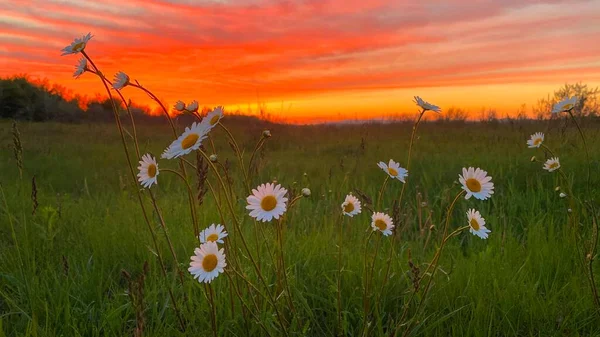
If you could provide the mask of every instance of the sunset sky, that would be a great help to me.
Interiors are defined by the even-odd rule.
[[[514,114],[521,104],[531,105],[565,83],[583,82],[595,86],[600,85],[600,1],[495,1],[303,0],[276,1],[242,0],[124,0],[92,1],[70,0],[1,0],[0,5],[0,77],[26,73],[35,78],[46,78],[82,94],[102,93],[103,86],[91,73],[74,80],[72,74],[79,55],[60,56],[61,50],[75,38],[90,32],[94,36],[85,49],[101,70],[111,78],[120,69],[150,89],[171,106],[179,99],[188,102],[195,99],[203,106],[225,105],[230,110],[256,110],[257,102],[266,104],[269,112],[278,118],[294,122],[307,122],[345,118],[371,118],[417,112],[411,98],[416,94],[444,109],[457,105],[478,114],[482,107],[495,108],[502,114]],[[136,102],[151,105],[146,95],[126,87],[122,93]]]

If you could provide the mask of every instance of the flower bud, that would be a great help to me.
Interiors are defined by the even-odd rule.
[[[266,138],[267,138],[271,137],[271,133],[270,130],[265,130],[262,132],[262,136]]]
[[[218,161],[218,156],[215,154],[213,154],[209,156],[209,160],[214,163]]]
[[[308,188],[303,188],[302,191],[302,195],[305,197],[309,197],[311,194],[311,190]]]
[[[530,160],[532,162],[536,161],[536,156],[532,156]]]
[[[186,110],[190,111],[191,112],[197,112],[199,105],[197,101],[195,100],[194,100],[187,106]]]
[[[562,192],[558,195],[562,198],[564,198],[568,195]]]
[[[185,107],[185,103],[180,100],[179,101],[178,100],[174,106],[175,110],[179,111],[183,111],[184,110],[186,106]]]

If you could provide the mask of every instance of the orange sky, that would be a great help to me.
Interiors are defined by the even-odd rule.
[[[255,112],[257,101],[267,106],[269,112],[279,119],[306,122],[345,118],[373,118],[415,112],[412,96],[417,95],[445,109],[455,105],[478,114],[482,107],[495,107],[501,114],[514,114],[521,104],[531,105],[565,83],[583,82],[595,86],[600,86],[600,1],[541,1],[451,0],[447,1],[349,0],[131,0],[80,1],[76,0],[3,0],[0,4],[0,77],[26,73],[34,77],[46,78],[83,94],[101,93],[103,88],[97,78],[89,74],[73,80],[72,75],[78,56],[60,56],[60,50],[76,38],[90,32],[94,35],[86,50],[103,72],[111,76],[121,69],[171,105],[178,99],[188,102],[195,99],[205,106],[225,105],[229,109],[247,111],[249,107]],[[124,88],[123,95],[142,104],[152,104],[145,95],[131,88]]]

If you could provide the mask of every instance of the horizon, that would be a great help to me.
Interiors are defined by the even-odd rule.
[[[296,124],[333,121],[382,119],[415,114],[412,96],[418,96],[441,107],[443,112],[453,107],[469,110],[471,119],[476,119],[482,108],[495,109],[500,117],[514,116],[523,103],[529,109],[540,99],[567,83],[584,83],[596,88],[600,83],[600,26],[594,23],[600,19],[600,1],[493,2],[481,0],[475,4],[457,0],[441,5],[431,1],[417,5],[406,2],[380,1],[366,3],[335,0],[275,3],[271,1],[132,1],[125,3],[112,0],[99,3],[72,0],[26,1],[10,0],[0,5],[0,77],[28,74],[34,79],[47,79],[81,95],[93,96],[102,92],[102,86],[92,74],[85,74],[78,79],[73,78],[74,67],[80,56],[60,56],[60,50],[74,39],[91,32],[93,37],[86,49],[106,76],[111,79],[117,71],[123,71],[149,89],[170,106],[179,100],[189,103],[192,99],[207,107],[222,105],[230,111],[247,111],[262,106],[277,120]],[[123,94],[138,104],[156,108],[145,94],[132,88],[124,88]]]

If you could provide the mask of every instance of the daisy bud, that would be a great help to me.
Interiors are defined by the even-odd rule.
[[[197,101],[195,100],[194,100],[187,106],[186,110],[190,111],[191,112],[197,112],[199,105]]]
[[[214,163],[217,162],[218,158],[219,157],[215,154],[213,154],[209,156],[209,160]]]
[[[536,156],[532,156],[530,160],[532,162],[536,161]]]
[[[311,194],[311,190],[308,188],[303,188],[302,191],[302,195],[305,197],[309,197]]]
[[[179,111],[183,111],[186,108],[185,103],[179,100],[179,102],[178,100],[174,106],[175,110]]]
[[[307,177],[305,176],[307,176],[309,175],[305,172],[304,171],[303,176]]]
[[[562,198],[564,198],[568,195],[562,192],[558,195]]]
[[[427,207],[427,203],[426,202],[422,202],[421,205],[421,207]]]
[[[271,132],[268,130],[264,130],[262,134],[262,135],[264,138],[268,138],[271,137]]]
[[[567,209],[568,213],[572,213],[572,209],[570,208]]]
[[[555,191],[560,191],[560,186],[557,186],[555,189]]]

